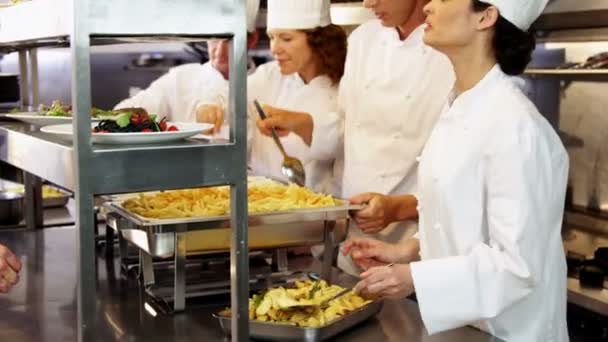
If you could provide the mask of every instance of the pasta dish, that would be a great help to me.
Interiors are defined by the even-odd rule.
[[[230,188],[226,186],[168,191],[148,194],[139,194],[136,198],[128,199],[122,203],[123,207],[133,213],[147,218],[166,219],[219,216],[228,214],[230,207]],[[296,185],[284,185],[276,182],[268,181],[266,182],[250,183],[248,190],[248,208],[250,213],[259,213],[313,208],[330,207],[340,205],[339,201],[328,195],[316,193],[309,189],[300,187]]]

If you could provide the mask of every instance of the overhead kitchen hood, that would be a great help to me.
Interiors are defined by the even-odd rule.
[[[534,26],[537,30],[542,31],[583,29],[608,28],[608,0],[551,0],[546,9]]]

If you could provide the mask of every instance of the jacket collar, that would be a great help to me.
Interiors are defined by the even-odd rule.
[[[312,79],[307,85],[303,80],[298,73],[293,73],[295,74],[288,75],[290,82],[291,87],[299,88],[307,86],[314,86],[318,87],[323,88],[331,87],[332,85],[331,79],[326,75],[322,75],[318,76]]]
[[[453,117],[461,117],[474,112],[474,108],[483,104],[483,100],[487,95],[490,88],[498,82],[506,78],[506,76],[497,63],[474,87],[464,92],[457,96],[454,88],[449,95],[447,105],[448,110],[445,116],[446,118]]]
[[[381,31],[381,36],[380,38],[382,43],[400,47],[409,47],[424,46],[423,39],[425,23],[414,30],[406,39],[402,40],[400,39],[399,34],[396,27],[386,27],[382,26]]]

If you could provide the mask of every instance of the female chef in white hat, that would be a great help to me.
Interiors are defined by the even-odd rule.
[[[254,74],[248,77],[248,101],[257,100],[264,105],[266,113],[271,117],[279,113],[286,116],[298,127],[313,127],[316,116],[336,111],[338,84],[343,73],[346,54],[346,33],[339,27],[330,23],[330,0],[268,0],[267,32],[275,61],[259,66]],[[306,185],[318,191],[337,193],[336,183],[340,179],[333,177],[334,155],[324,158],[312,158],[310,148],[313,131],[309,130],[279,131],[286,153],[301,160],[304,165],[306,173]],[[282,178],[281,167],[283,157],[270,135],[268,128],[262,123],[255,108],[251,106],[248,115],[252,124],[249,131],[250,166],[254,174]],[[215,123],[219,127],[224,119],[223,109],[204,100],[200,102],[198,114],[199,121]],[[312,121],[313,125],[299,124]],[[259,130],[254,127],[258,121]]]
[[[367,269],[357,287],[360,291],[387,297],[402,297],[416,292],[422,318],[429,334],[471,324],[505,340],[527,342],[568,341],[566,321],[566,268],[561,235],[564,200],[568,174],[568,156],[555,131],[512,81],[510,75],[521,74],[530,60],[536,42],[527,29],[540,14],[549,0],[433,0],[425,8],[427,23],[424,39],[427,44],[446,54],[454,65],[456,80],[453,91],[425,147],[420,161],[418,194],[395,197],[378,196],[384,213],[376,218],[377,224],[420,217],[418,237],[398,246],[367,239],[355,239],[346,244],[344,253],[350,253],[358,264]],[[400,263],[389,268],[381,264]]]

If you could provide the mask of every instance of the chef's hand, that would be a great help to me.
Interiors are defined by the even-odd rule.
[[[371,234],[379,232],[395,221],[392,211],[393,209],[393,205],[391,197],[377,193],[365,193],[353,197],[348,201],[352,204],[365,205],[367,206],[361,210],[352,212],[352,215],[359,228],[366,234]]]
[[[204,132],[206,134],[217,134],[220,132],[224,119],[224,111],[221,107],[213,105],[202,105],[197,108],[196,114],[197,116],[197,122],[208,123],[213,124],[214,127]]]
[[[397,299],[406,297],[412,294],[415,290],[411,273],[411,269],[409,265],[400,264],[391,266],[380,266],[374,267],[360,274],[361,280],[354,288],[355,292],[362,294],[365,298],[392,298]]]
[[[5,246],[0,243],[0,293],[7,293],[19,280],[18,272],[21,270],[22,265],[18,258],[14,255],[12,251]]]
[[[286,136],[291,132],[292,132],[300,136],[306,144],[310,146],[312,141],[313,123],[312,117],[310,114],[306,113],[290,111],[266,105],[264,105],[263,108],[268,117],[264,120],[257,120],[257,127],[262,134],[271,137],[271,129],[274,127],[278,135],[282,137]]]
[[[350,255],[354,263],[363,270],[367,270],[373,267],[386,265],[392,263],[396,263],[401,261],[401,252],[398,245],[389,244],[385,242],[374,239],[366,238],[353,238],[346,242],[342,250],[343,255]]]

